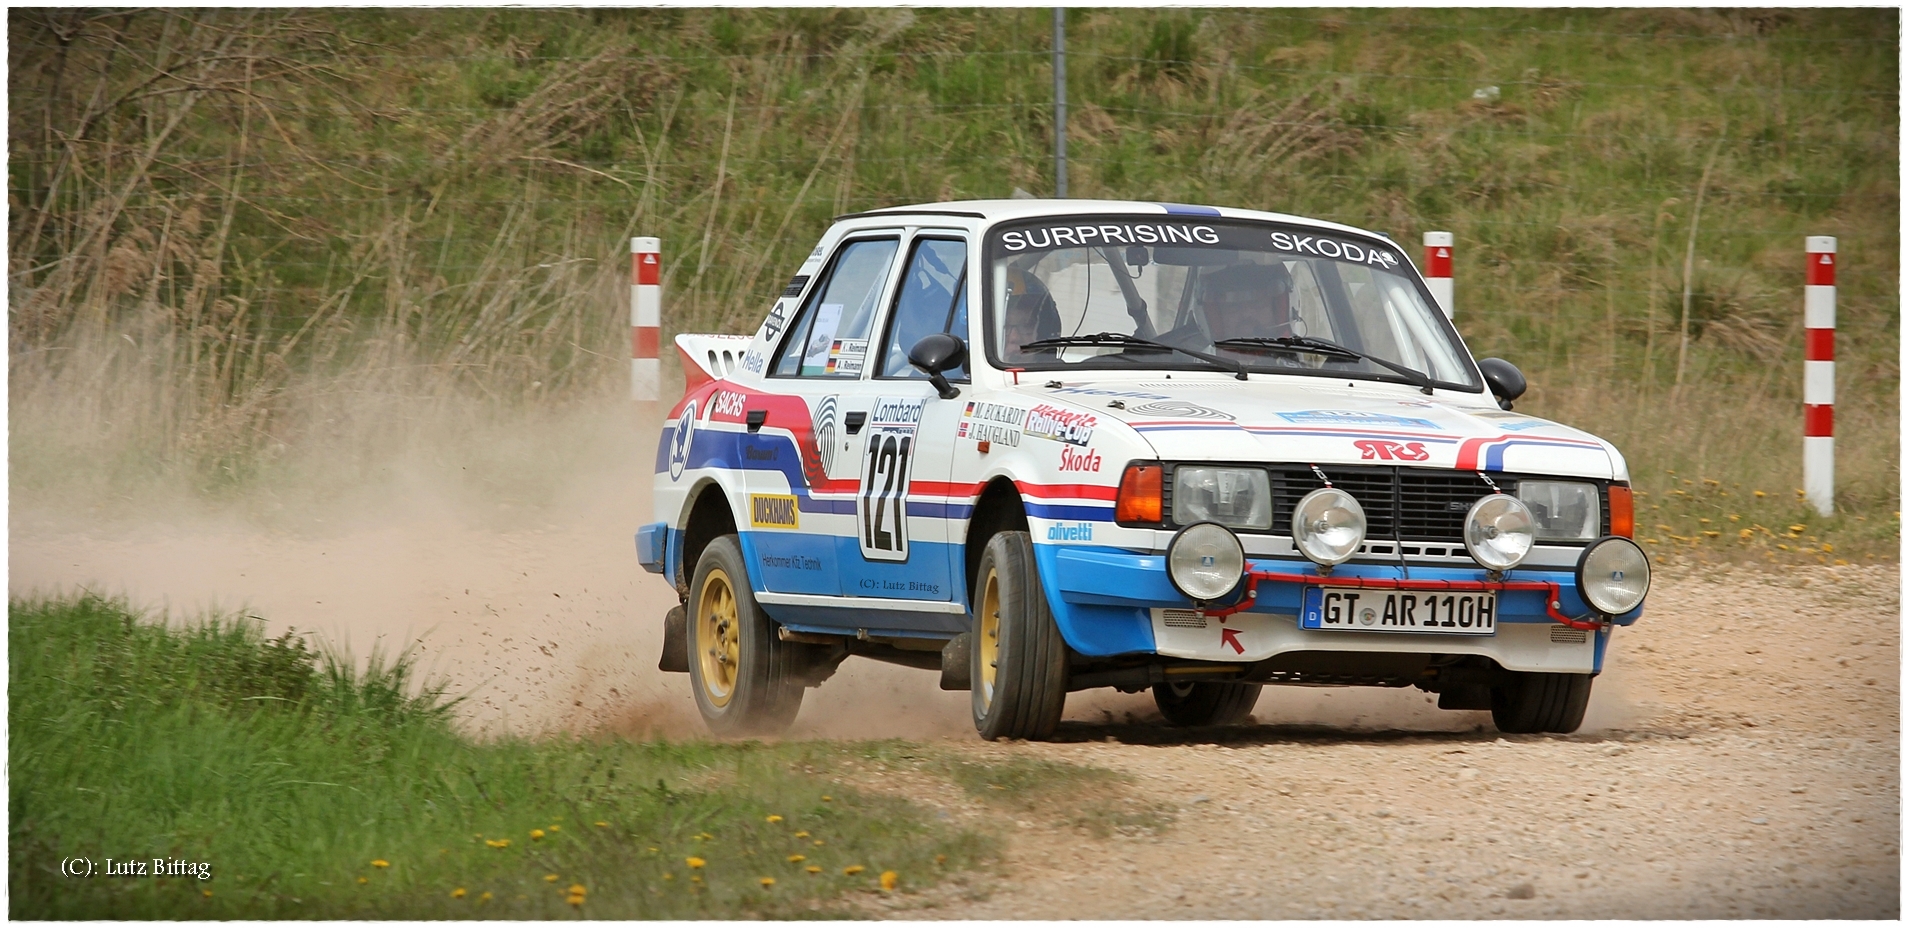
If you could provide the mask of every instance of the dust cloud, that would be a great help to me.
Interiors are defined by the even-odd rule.
[[[676,738],[704,736],[685,675],[657,672],[662,616],[675,601],[674,590],[636,562],[633,531],[651,518],[648,491],[656,428],[621,403],[605,399],[557,415],[502,420],[444,435],[371,466],[361,460],[327,461],[316,451],[300,473],[318,475],[301,483],[268,480],[239,497],[216,498],[155,485],[142,492],[110,494],[58,485],[10,486],[8,585],[12,596],[85,590],[116,597],[180,622],[214,610],[259,616],[270,635],[294,629],[358,659],[411,649],[424,677],[445,683],[465,730],[487,736],[564,732]],[[941,691],[934,673],[852,658],[823,687],[809,691],[791,738],[974,737],[966,693]],[[1484,713],[1441,712],[1417,691],[1276,689],[1268,687],[1254,714],[1261,723],[1360,729],[1465,730],[1488,722]],[[1066,718],[1083,722],[1158,720],[1150,695],[1097,690],[1070,696]],[[1597,701],[1592,720],[1609,717]]]

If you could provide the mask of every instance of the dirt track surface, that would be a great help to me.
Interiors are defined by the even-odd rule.
[[[939,692],[933,674],[856,661],[807,699],[796,737],[908,737],[975,759],[1021,754],[1129,771],[1133,801],[1169,809],[1177,821],[1158,835],[1096,839],[1050,818],[1005,819],[947,786],[906,790],[957,819],[1008,830],[1007,856],[999,873],[873,903],[871,914],[910,918],[1044,918],[1897,917],[1899,913],[1899,578],[1894,567],[1853,567],[1775,572],[1714,570],[1663,575],[1642,622],[1618,634],[1583,732],[1569,737],[1498,737],[1484,713],[1438,711],[1417,691],[1267,689],[1250,727],[1190,732],[1162,728],[1147,695],[1075,694],[1056,744],[987,744],[974,739],[963,694]],[[461,716],[472,731],[606,730],[681,736],[700,733],[684,676],[657,674],[658,618],[674,594],[636,565],[631,534],[649,515],[627,476],[577,489],[564,514],[472,519],[466,512],[384,511],[260,527],[206,518],[93,523],[17,500],[10,523],[9,584],[14,594],[85,586],[188,615],[208,605],[248,606],[278,629],[313,630],[358,654],[415,644],[425,669],[467,696]],[[874,776],[860,785],[878,789],[916,782]]]

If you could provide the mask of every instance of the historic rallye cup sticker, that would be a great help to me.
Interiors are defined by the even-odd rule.
[[[867,424],[860,490],[856,499],[861,553],[868,560],[905,561],[908,556],[906,508],[912,461],[915,452],[924,403],[922,398],[879,398]]]
[[[1097,424],[1097,417],[1091,414],[1040,403],[1029,410],[1023,431],[1026,435],[1083,446],[1090,442]]]

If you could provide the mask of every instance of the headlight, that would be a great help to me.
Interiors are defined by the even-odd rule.
[[[1587,548],[1578,562],[1576,576],[1579,592],[1591,606],[1606,615],[1620,615],[1636,608],[1644,600],[1650,585],[1650,565],[1645,553],[1630,539],[1608,535]]]
[[[1292,535],[1296,546],[1305,557],[1322,566],[1332,566],[1349,560],[1364,541],[1367,528],[1366,516],[1359,502],[1348,493],[1337,488],[1325,487],[1311,492],[1300,500],[1293,512]]]
[[[1268,474],[1265,470],[1182,465],[1174,469],[1172,517],[1175,524],[1186,525],[1209,521],[1240,529],[1268,530],[1271,526],[1271,494]]]
[[[1464,543],[1471,556],[1488,570],[1505,571],[1515,567],[1526,557],[1533,543],[1531,511],[1515,497],[1498,493],[1480,499],[1471,506],[1465,521]]]
[[[1244,575],[1245,557],[1241,543],[1233,533],[1223,526],[1208,521],[1182,529],[1169,544],[1167,558],[1169,579],[1179,591],[1195,601],[1212,601],[1222,598],[1237,588]]]
[[[1536,540],[1551,541],[1590,541],[1600,536],[1601,508],[1597,486],[1588,483],[1541,480],[1520,480],[1516,488],[1518,497],[1530,510]]]

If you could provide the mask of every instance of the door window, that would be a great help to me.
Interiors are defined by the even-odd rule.
[[[878,377],[901,379],[924,379],[928,376],[908,363],[908,353],[917,341],[928,335],[951,332],[965,341],[967,337],[967,302],[965,289],[967,248],[962,240],[922,239],[917,242],[901,283],[880,358]],[[966,381],[967,369],[964,360],[962,366],[945,372],[950,380]]]
[[[896,238],[854,240],[842,245],[825,281],[815,287],[787,335],[772,371],[772,376],[859,379],[865,363],[870,333],[887,274],[899,246]]]

